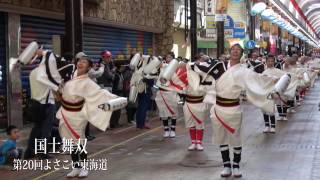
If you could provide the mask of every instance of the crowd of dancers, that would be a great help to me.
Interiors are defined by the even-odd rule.
[[[164,58],[137,54],[131,60],[130,67],[134,69],[134,73],[131,82],[129,101],[136,101],[137,94],[144,92],[144,79],[156,79],[156,84],[153,88],[157,89],[156,102],[159,112],[159,116],[163,123],[164,137],[174,138],[179,104],[182,106],[185,125],[190,135],[189,151],[204,151],[203,141],[205,120],[211,119],[213,128],[213,142],[220,146],[221,156],[224,168],[221,173],[221,177],[228,177],[232,175],[237,178],[242,176],[240,165],[242,149],[242,111],[241,104],[248,102],[261,109],[265,126],[262,133],[276,133],[276,120],[283,121],[288,121],[287,113],[295,113],[295,107],[300,105],[306,92],[313,87],[320,68],[320,59],[296,54],[289,56],[281,55],[277,56],[269,55],[260,57],[258,51],[254,50],[249,58],[244,58],[244,50],[238,43],[231,47],[230,56],[223,56],[219,59],[214,59],[201,53],[190,62],[185,59],[175,58],[173,53],[167,54]],[[233,161],[230,160],[230,149],[233,149]]]

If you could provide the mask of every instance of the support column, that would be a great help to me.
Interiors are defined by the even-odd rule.
[[[307,55],[308,49],[307,51],[308,47],[308,43],[306,42],[304,42],[304,54]]]
[[[278,52],[278,55],[282,53],[282,48],[281,50],[282,46],[281,48],[282,42],[282,36],[281,38],[282,32],[280,27],[278,27],[278,35],[277,46],[278,50],[277,48]]]
[[[12,66],[10,61],[10,57],[18,57],[20,50],[20,15],[13,13],[8,13],[7,44],[8,44],[7,55],[7,78],[7,110],[8,124],[17,126],[18,128],[22,128],[23,124],[23,118],[22,97],[22,90],[21,75],[21,71],[20,66]]]
[[[218,21],[217,23],[216,21],[217,35],[217,58],[219,58],[224,52],[224,21]]]
[[[250,40],[254,40],[255,42],[255,16],[250,16],[250,23],[249,34]]]
[[[74,40],[75,40],[74,45],[75,53],[82,51],[83,51],[83,0],[74,0],[74,23],[75,21],[74,28],[75,29]]]
[[[70,52],[75,55],[78,52],[83,50],[82,33],[83,35],[83,0],[65,0],[65,36],[63,41],[64,43],[63,49],[63,53]]]
[[[294,49],[298,49],[296,48],[295,43],[295,36],[293,35],[292,34],[293,38],[293,43],[292,47],[295,47]],[[292,54],[296,53],[298,52],[292,52]]]
[[[190,0],[190,7],[191,23],[190,30],[191,48],[191,60],[193,60],[193,59],[197,53],[197,0]]]
[[[303,54],[302,47],[302,41],[303,40],[299,39],[299,53],[302,57]]]

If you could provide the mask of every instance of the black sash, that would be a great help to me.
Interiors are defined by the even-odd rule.
[[[55,80],[52,76],[49,65],[49,58],[51,54],[51,52],[47,52],[46,54],[45,61],[45,67],[47,76],[50,81],[54,84],[58,86],[59,86],[59,83],[56,81]]]

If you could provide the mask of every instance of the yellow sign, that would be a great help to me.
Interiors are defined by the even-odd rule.
[[[206,16],[206,29],[215,29],[216,28],[215,17],[213,16]]]
[[[267,42],[265,41],[263,41],[262,46],[263,48],[267,48]]]
[[[267,46],[267,42],[265,41],[259,41],[258,43],[259,47],[264,48],[268,47]]]

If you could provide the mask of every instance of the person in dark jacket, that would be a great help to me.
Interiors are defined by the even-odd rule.
[[[101,58],[100,60],[103,65],[104,63],[104,71],[102,75],[97,79],[98,81],[97,83],[105,89],[110,90],[108,91],[112,92],[112,89],[113,79],[115,75],[115,67],[112,60],[112,54],[110,51],[106,50],[101,53]]]
[[[151,88],[152,88],[154,84],[154,80],[152,79],[144,79],[144,83],[146,84],[146,91],[143,92],[138,94],[138,108],[136,114],[136,127],[139,129],[149,128],[149,127],[145,125],[146,117],[147,112],[151,104],[151,100],[152,92]]]
[[[125,66],[117,65],[116,64],[116,69],[113,80],[112,85],[112,93],[115,94],[119,96],[124,96],[124,91],[123,87],[124,81],[123,73],[125,69]],[[121,108],[120,110],[114,111],[112,114],[110,122],[110,128],[115,128],[120,126],[119,121],[121,114]]]

